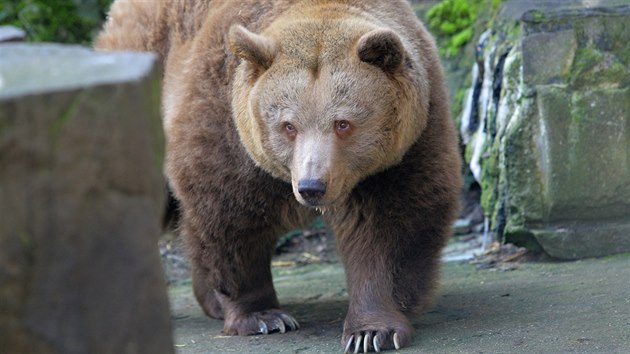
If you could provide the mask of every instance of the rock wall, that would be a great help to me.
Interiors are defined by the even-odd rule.
[[[466,159],[475,178],[482,187],[482,204],[492,229],[506,241],[545,251],[554,257],[572,259],[630,251],[630,45],[630,32],[627,27],[630,20],[630,6],[594,1],[594,8],[570,1],[563,4],[549,0],[545,5],[524,7],[522,2],[508,1],[494,27],[482,35],[478,46],[477,63],[473,69],[473,87],[469,90],[462,117],[461,133],[466,146]]]
[[[157,246],[164,203],[164,184],[162,174],[163,140],[159,109],[159,74],[153,70],[154,58],[151,54],[97,53],[80,47],[52,45],[1,44],[0,52],[0,353],[173,353],[168,301]]]

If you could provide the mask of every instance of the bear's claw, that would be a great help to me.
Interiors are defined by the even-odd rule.
[[[265,335],[273,333],[285,333],[288,331],[295,331],[300,327],[298,322],[290,315],[279,309],[272,309],[263,311],[250,313],[226,320],[223,331],[224,335],[256,335],[261,334]]]
[[[357,334],[350,336],[347,342],[344,350],[344,354],[353,353],[361,353],[361,348],[363,353],[367,353],[371,351],[377,352],[381,352],[381,341],[379,336],[377,332],[358,332]],[[400,337],[398,333],[394,332],[392,339],[393,344],[395,349],[398,350],[401,348]],[[352,352],[351,350],[354,343],[354,349]]]
[[[298,322],[292,316],[282,313],[281,312],[280,316],[284,322],[289,328],[289,330],[294,331],[298,329],[299,329],[300,326]]]
[[[259,320],[258,322],[259,328],[259,333],[262,334],[268,334],[268,328],[266,324],[263,320]]]
[[[276,318],[259,319],[258,324],[259,330],[257,334],[267,334],[277,332],[281,333],[285,333],[288,331],[294,331],[299,329],[299,324],[294,318],[289,315],[282,313],[278,313]]]

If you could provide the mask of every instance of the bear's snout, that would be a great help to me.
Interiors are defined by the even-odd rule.
[[[305,201],[311,205],[315,206],[319,204],[322,198],[326,192],[326,184],[318,179],[303,179],[298,181],[298,192]]]

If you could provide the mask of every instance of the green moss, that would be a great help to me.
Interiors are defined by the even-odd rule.
[[[532,10],[527,13],[527,18],[529,22],[540,23],[544,22],[546,18],[546,17],[542,11],[538,10]]]
[[[624,85],[630,82],[628,68],[612,53],[605,54],[596,48],[590,46],[578,48],[573,63],[572,70],[568,73],[566,78],[571,85],[576,88],[610,84]]]
[[[604,22],[606,33],[610,36],[611,52],[613,52],[621,63],[627,66],[630,66],[630,45],[627,44],[630,42],[630,31],[628,31],[626,20],[618,19],[607,21]]]
[[[570,127],[579,127],[585,120],[585,114],[584,107],[580,105],[577,105],[578,102],[583,101],[584,97],[584,92],[577,92],[573,93],[572,97],[571,106],[572,110],[570,115],[571,123]],[[573,139],[572,140],[571,131],[567,132],[570,141],[578,140],[578,136]]]
[[[473,144],[467,144],[465,148],[464,155],[464,159],[467,164],[468,164],[471,162],[472,158],[473,150],[472,152],[473,146]],[[473,133],[470,138],[470,141],[474,141],[475,139],[476,133]]]
[[[628,45],[628,40],[624,40],[627,38],[623,38],[625,44],[619,51],[619,56],[622,61],[627,65],[630,65],[630,45]]]
[[[494,145],[487,152],[487,157],[482,161],[481,188],[481,198],[480,203],[486,215],[496,215],[496,207],[498,204],[498,187],[500,171],[498,162],[499,154],[499,145],[497,140]]]
[[[627,81],[630,75],[629,71],[624,65],[619,62],[614,62],[607,71],[605,78],[610,82],[620,82]]]
[[[454,105],[452,107],[452,116],[455,121],[456,126],[460,126],[461,122],[461,112],[464,105],[467,92],[466,85],[458,89],[453,98]]]
[[[521,36],[522,32],[522,25],[518,22],[506,22],[508,21],[498,24],[497,25],[497,32],[501,32],[505,35],[505,39],[500,43],[503,48],[498,48],[497,52],[501,52],[504,51],[505,46],[512,46],[520,41]]]
[[[603,58],[603,54],[596,49],[587,47],[582,47],[584,48],[579,48],[576,52],[573,65],[572,76],[572,81],[584,74],[590,70],[598,64]]]
[[[484,176],[481,181],[481,190],[482,188],[480,204],[486,215],[492,215],[497,201],[496,190],[496,186],[495,179],[488,177],[485,168],[482,173]]]

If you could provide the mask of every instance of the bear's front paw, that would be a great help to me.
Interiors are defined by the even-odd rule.
[[[375,323],[371,325],[355,326],[347,326],[342,337],[342,343],[345,347],[344,353],[367,353],[372,351],[377,352],[388,349],[399,349],[408,345],[412,342],[413,334],[413,329],[406,321],[401,323],[390,323],[389,325],[384,323]]]
[[[243,336],[260,334],[283,333],[287,331],[293,331],[299,329],[299,323],[290,315],[284,311],[279,309],[272,309],[264,311],[256,312],[243,315],[237,315],[233,318],[226,321],[224,326],[223,333],[227,335],[239,335]]]

